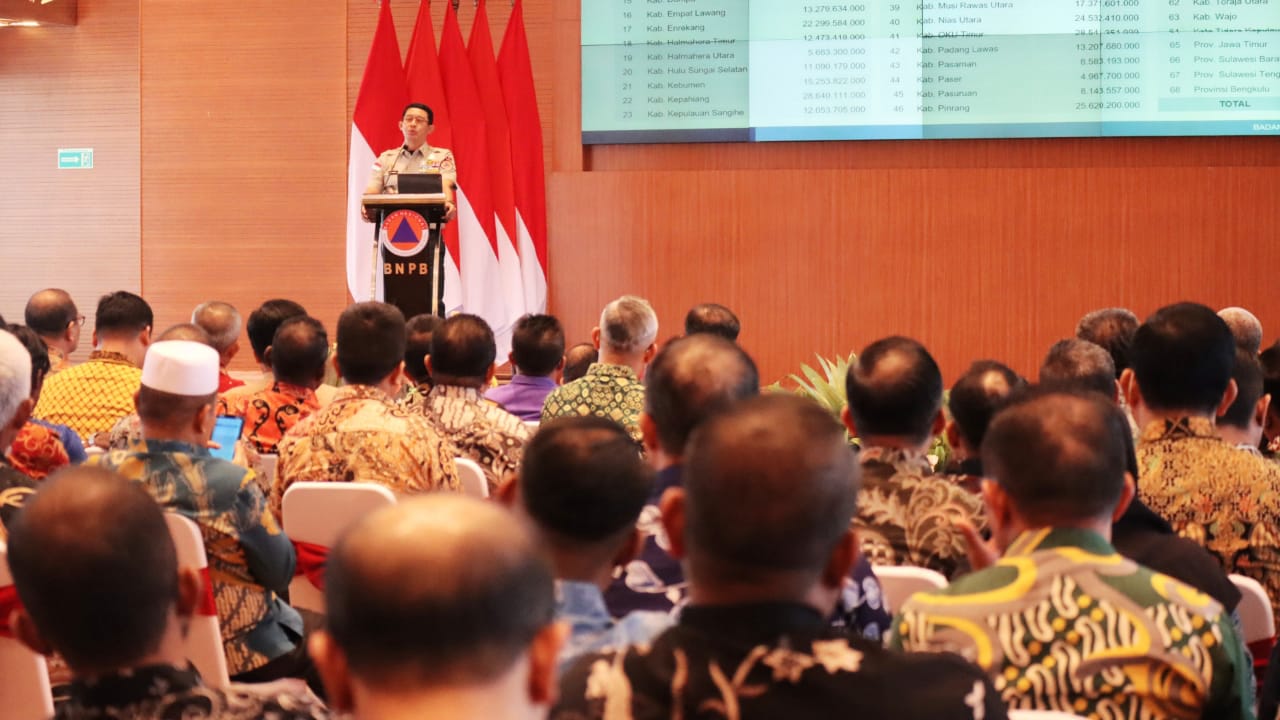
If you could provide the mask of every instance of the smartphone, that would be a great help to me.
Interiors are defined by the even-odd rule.
[[[219,416],[216,420],[215,427],[211,439],[222,447],[215,449],[209,451],[214,456],[229,461],[233,459],[236,443],[240,438],[244,422],[244,418],[232,416]]]

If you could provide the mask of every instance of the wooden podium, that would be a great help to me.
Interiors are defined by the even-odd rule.
[[[444,249],[440,231],[444,221],[446,196],[442,193],[418,194],[375,194],[362,196],[362,205],[375,224],[374,242],[375,247],[370,296],[398,307],[407,319],[419,314],[428,313],[443,317],[445,310],[443,301],[444,279]],[[378,298],[377,281],[380,272],[383,280],[383,298]]]

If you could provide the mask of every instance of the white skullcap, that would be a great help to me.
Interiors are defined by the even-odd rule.
[[[141,383],[148,388],[181,396],[198,397],[213,394],[217,391],[219,383],[220,357],[213,348],[199,342],[180,340],[155,342],[147,351],[143,365]]]

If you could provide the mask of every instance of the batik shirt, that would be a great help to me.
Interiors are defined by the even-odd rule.
[[[49,376],[46,380],[34,416],[48,421],[69,426],[88,443],[96,433],[109,431],[116,421],[134,411],[134,398],[141,384],[141,370],[122,354],[112,352],[94,351],[86,362]]]
[[[249,470],[210,455],[207,449],[181,442],[150,439],[122,451],[113,451],[88,461],[113,470],[145,487],[163,509],[185,515],[199,526],[208,557],[209,572],[230,675],[251,671],[294,649],[302,637],[303,627],[299,614],[281,600],[293,576],[297,557],[292,545],[267,509],[266,500]]]
[[[16,468],[33,479],[40,480],[59,469],[70,464],[69,454],[56,431],[30,420],[24,425],[10,448],[7,458]]]
[[[27,499],[36,492],[36,484],[32,479],[14,468],[5,461],[0,458],[0,542],[7,539],[6,527],[12,521]]]
[[[861,449],[862,485],[858,495],[858,510],[854,522],[862,542],[862,553],[874,565],[908,565],[932,569],[951,579],[969,571],[965,539],[953,523],[965,519],[981,531],[987,526],[981,498],[966,490],[961,482],[950,476],[933,473],[927,457],[922,452],[876,447]]]
[[[278,445],[279,461],[271,498],[272,509],[280,518],[283,494],[292,483],[301,481],[362,482],[380,483],[400,495],[437,490],[458,491],[460,487],[454,460],[457,449],[435,431],[421,414],[396,404],[381,390],[371,386],[353,385],[340,388],[331,404],[305,418],[291,429]]]
[[[1216,601],[1184,584],[1120,556],[1101,535],[1083,529],[1042,529],[1022,533],[993,567],[969,575],[938,591],[912,595],[896,620],[889,647],[915,651],[957,652],[986,670],[1005,702],[1012,708],[1062,711],[1095,718],[1172,719],[1212,718],[1216,720],[1252,718],[1251,665],[1230,620]]]
[[[233,684],[224,690],[205,686],[195,670],[183,670],[167,664],[133,669],[112,675],[77,679],[71,683],[69,700],[57,708],[54,720],[170,720],[199,718],[203,720],[302,720],[306,719],[319,720],[329,717],[328,711],[312,694],[304,690],[290,692],[259,686]],[[268,686],[280,687],[276,682]]]
[[[564,416],[600,416],[614,421],[623,426],[636,441],[640,442],[642,438],[639,426],[639,415],[644,405],[644,387],[630,367],[600,363],[592,363],[585,376],[560,387],[551,392],[546,398],[542,413],[542,421]]]
[[[448,385],[437,385],[425,396],[410,401],[409,407],[422,414],[437,432],[453,444],[461,457],[469,458],[479,464],[485,475],[491,495],[496,492],[504,477],[518,469],[524,446],[531,434],[523,421],[482,397],[478,389]]]
[[[1280,601],[1280,468],[1264,459],[1242,452],[1216,436],[1213,422],[1207,418],[1183,418],[1176,421],[1154,421],[1145,427],[1137,447],[1140,476],[1140,495],[1150,508],[1169,521],[1177,533],[1202,545],[1220,560],[1226,572],[1250,576],[1265,587],[1274,609]]]
[[[276,380],[269,388],[248,395],[239,394],[232,398],[220,397],[218,403],[218,414],[240,417],[245,421],[241,436],[257,453],[276,454],[278,444],[288,430],[310,414],[320,409],[320,403],[312,389]]]
[[[689,606],[676,625],[651,642],[624,651],[587,655],[574,662],[562,681],[559,701],[550,714],[551,720],[598,718],[614,720],[669,720],[675,718],[723,718],[727,720],[797,720],[837,718],[892,718],[896,720],[999,720],[1006,717],[1005,707],[979,669],[953,656],[893,654],[868,641],[849,637],[826,625],[817,610],[806,606],[781,603],[732,606]]]

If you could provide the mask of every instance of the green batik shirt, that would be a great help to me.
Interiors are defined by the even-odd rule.
[[[542,421],[567,416],[588,416],[593,415],[609,419],[621,424],[638,443],[642,440],[638,419],[644,403],[644,387],[631,367],[599,363],[593,363],[583,377],[560,387],[551,392],[545,400],[542,413]]]
[[[910,651],[955,652],[985,669],[1010,709],[1054,710],[1095,718],[1138,720],[1210,718],[1217,720],[1253,718],[1251,662],[1230,620],[1216,601],[1184,584],[1125,559],[1099,534],[1079,529],[1039,529],[1022,533],[993,567],[963,577],[942,591],[913,594],[895,620],[889,646]]]
[[[116,472],[146,488],[162,509],[190,518],[200,528],[208,558],[209,573],[229,672],[233,676],[259,667],[293,650],[304,635],[301,616],[281,599],[293,577],[296,561],[295,550],[267,508],[267,501],[250,470],[209,455],[209,451],[183,442],[151,439],[88,460]]]

